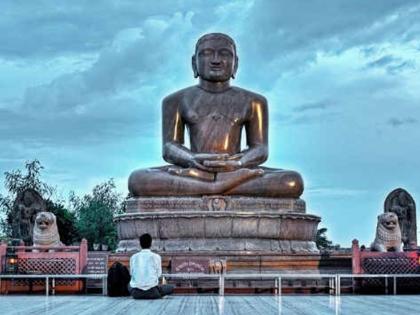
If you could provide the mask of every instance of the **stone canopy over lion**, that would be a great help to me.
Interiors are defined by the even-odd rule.
[[[402,252],[402,243],[401,230],[399,224],[398,217],[395,213],[391,212],[387,212],[382,214],[378,216],[378,220],[375,239],[370,248],[374,251],[384,252],[391,251]]]

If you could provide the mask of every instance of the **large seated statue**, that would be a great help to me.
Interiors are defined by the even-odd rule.
[[[298,172],[260,167],[268,158],[268,111],[266,99],[261,95],[230,85],[230,80],[235,77],[238,66],[238,60],[235,43],[228,35],[217,33],[203,35],[198,41],[191,61],[194,75],[199,78],[199,84],[176,92],[166,97],[162,103],[163,121],[163,157],[170,165],[155,168],[135,170],[130,176],[128,186],[132,197],[169,196],[232,195],[278,198],[298,198],[303,192],[303,181]],[[241,145],[241,135],[245,128],[247,148],[243,149]],[[184,145],[186,129],[189,135],[190,149]]]
[[[261,95],[230,85],[230,80],[235,77],[238,65],[235,42],[228,36],[217,32],[202,36],[198,41],[192,59],[192,67],[199,84],[179,91],[165,98],[162,105],[163,117],[163,157],[169,164],[165,166],[134,171],[130,176],[128,184],[131,197],[126,202],[126,213],[115,216],[119,240],[118,251],[138,250],[138,237],[147,232],[155,239],[154,244],[156,250],[168,253],[203,252],[207,254],[218,252],[232,252],[318,253],[314,242],[320,217],[306,213],[305,201],[299,198],[303,191],[303,181],[298,172],[262,167],[268,156],[268,111],[266,99]],[[244,131],[246,146],[240,142]],[[184,142],[189,135],[189,146]]]

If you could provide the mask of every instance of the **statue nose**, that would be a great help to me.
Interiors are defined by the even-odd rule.
[[[213,57],[211,61],[212,64],[216,64],[217,65],[221,63],[221,60],[219,54],[216,52]]]

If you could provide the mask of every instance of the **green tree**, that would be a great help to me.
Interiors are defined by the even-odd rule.
[[[26,189],[31,188],[35,190],[43,196],[49,198],[51,197],[54,191],[54,188],[41,180],[40,178],[43,167],[39,161],[35,159],[35,160],[25,162],[25,168],[26,172],[23,173],[20,169],[4,173],[5,177],[5,187],[8,192],[7,196],[0,195],[0,209],[1,221],[0,223],[1,233],[6,236],[11,236],[11,215],[16,197],[18,194]]]
[[[319,250],[326,250],[334,248],[333,243],[332,241],[328,240],[327,235],[326,237],[327,228],[321,228],[317,230],[316,239],[316,244]]]
[[[5,172],[5,186],[8,191],[16,196],[20,192],[26,189],[31,188],[35,190],[39,193],[44,196],[50,197],[54,193],[54,188],[41,180],[40,178],[41,174],[41,170],[44,168],[39,161],[36,159],[32,161],[27,161],[25,164],[26,173],[24,175],[21,170],[14,170],[10,172]]]
[[[10,219],[10,213],[12,212],[13,206],[13,199],[9,196],[4,196],[0,194],[0,234],[1,238],[6,238],[11,236],[12,234],[12,229],[10,224],[8,223]]]
[[[57,221],[57,225],[59,232],[61,241],[66,245],[71,245],[75,242],[80,241],[80,237],[79,232],[77,228],[77,219],[75,213],[70,211],[60,202],[55,202],[49,199],[46,202],[46,207],[47,211],[54,213],[56,217]]]
[[[93,243],[108,245],[110,249],[114,249],[116,247],[117,239],[117,233],[115,224],[113,220],[114,215],[123,212],[123,205],[121,196],[117,193],[114,181],[111,179],[94,187],[91,193],[83,196],[82,198],[78,197],[73,193],[70,198],[70,202],[76,214],[78,220],[77,224],[80,236],[87,239],[90,248],[92,248]]]

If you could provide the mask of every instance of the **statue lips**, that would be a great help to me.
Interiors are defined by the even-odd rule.
[[[225,73],[225,69],[222,67],[211,67],[208,69],[210,69],[209,73],[211,76],[215,76],[211,79],[217,79],[217,80],[222,77],[223,77]]]
[[[50,221],[45,215],[41,214],[37,219],[36,222],[41,230],[45,230],[49,228],[50,222]]]
[[[391,229],[392,229],[396,226],[395,222],[386,222],[386,225]]]
[[[39,228],[43,230],[48,229],[48,223],[46,222],[40,222],[39,224]]]
[[[219,72],[224,70],[224,68],[220,66],[214,66],[210,67],[211,72],[212,71]]]

